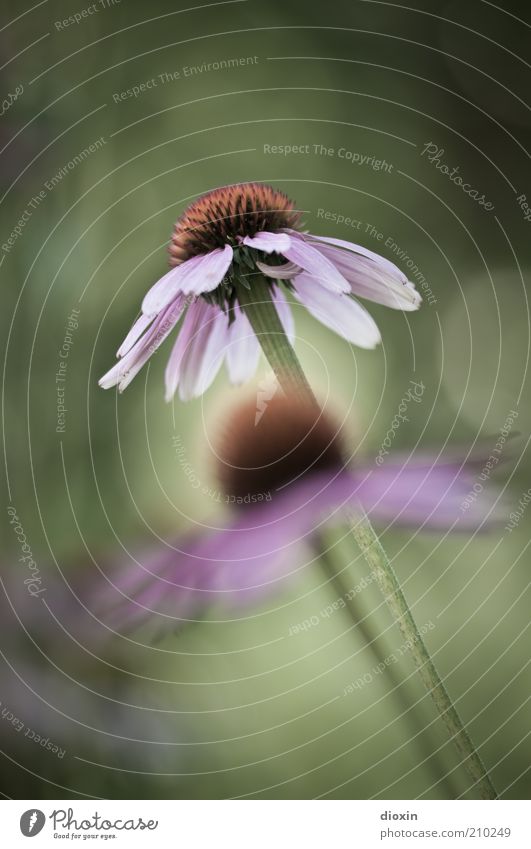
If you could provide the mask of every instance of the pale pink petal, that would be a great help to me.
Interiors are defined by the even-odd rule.
[[[296,276],[302,269],[294,263],[290,262],[283,263],[282,265],[272,266],[256,260],[256,265],[262,273],[269,277],[277,279],[290,279]]]
[[[165,385],[166,389],[165,400],[169,402],[173,398],[179,382],[183,358],[198,328],[202,315],[201,301],[195,300],[188,309],[167,363],[165,371]]]
[[[319,249],[328,259],[334,263],[351,285],[351,293],[395,309],[400,309],[404,311],[413,311],[418,309],[423,300],[412,283],[407,280],[396,267],[374,254],[375,259],[369,259],[360,254],[323,243],[319,244]],[[389,270],[389,266],[393,269],[393,273]]]
[[[274,288],[271,294],[278,314],[286,334],[289,340],[291,345],[293,345],[295,340],[295,329],[292,311],[283,291],[279,288]]]
[[[268,253],[276,252],[279,253],[285,253],[290,247],[292,239],[285,233],[277,233],[264,231],[256,233],[254,237],[245,236],[242,241],[246,246]]]
[[[256,371],[260,353],[260,346],[255,334],[247,318],[237,305],[234,310],[234,319],[229,329],[226,359],[229,378],[233,384],[240,384],[250,379]]]
[[[115,366],[100,379],[99,384],[104,390],[117,384],[120,392],[125,389],[147,361],[167,337],[179,319],[186,305],[185,301],[183,296],[177,296],[174,302],[163,310],[156,318],[143,335]]]
[[[318,249],[307,242],[300,235],[297,239],[293,236],[290,247],[282,253],[294,263],[298,265],[319,282],[321,286],[333,292],[346,293],[350,292],[350,285],[330,260],[325,257]]]
[[[156,326],[153,324],[153,333],[149,340],[146,341],[125,374],[121,377],[118,388],[121,393],[131,382],[147,361],[156,351],[165,340],[175,326],[181,315],[185,307],[185,303],[182,299],[180,304],[173,304],[163,310],[157,318]],[[121,361],[124,363],[125,358]]]
[[[133,346],[153,321],[153,317],[142,314],[136,321],[131,328],[125,339],[118,350],[116,355],[119,359],[129,352]]]
[[[227,368],[231,382],[237,384],[243,383],[252,377],[256,370],[260,352],[260,344],[247,318],[239,306],[235,310],[235,318],[229,329],[229,346],[227,350]],[[295,339],[294,323],[291,309],[283,292],[279,289],[271,289],[271,295],[284,330],[292,346]]]
[[[210,386],[219,370],[227,349],[229,327],[227,315],[218,307],[201,300],[197,302],[196,329],[183,355],[180,368],[179,393],[181,400],[186,401],[199,396]]]
[[[143,300],[142,311],[147,315],[154,315],[170,303],[178,292],[186,294],[198,294],[211,291],[221,282],[232,260],[233,252],[231,246],[227,245],[222,249],[217,249],[206,254],[194,257],[172,269],[157,282],[149,291]]]
[[[112,388],[114,386],[119,382],[124,373],[123,361],[116,364],[98,380],[98,384],[101,388],[106,389]]]
[[[184,279],[182,283],[181,290],[184,294],[199,294],[212,291],[221,283],[233,259],[233,248],[229,245],[225,245],[224,249],[216,249],[201,257],[201,261]]]
[[[403,282],[407,282],[407,278],[399,268],[390,261],[376,253],[360,245],[344,240],[331,237],[325,237],[312,234],[303,234],[302,237],[305,241],[322,243],[334,246],[365,257],[385,266],[390,274],[396,277]]]
[[[336,294],[325,289],[312,277],[305,274],[300,274],[296,281],[294,293],[295,298],[318,320],[350,342],[360,347],[372,349],[381,341],[380,333],[374,321],[367,311],[349,295]]]
[[[168,272],[153,285],[146,294],[142,303],[142,311],[146,316],[151,317],[157,315],[164,307],[168,305],[180,290],[181,282],[192,269],[197,266],[198,262],[203,257],[195,257],[173,268]]]

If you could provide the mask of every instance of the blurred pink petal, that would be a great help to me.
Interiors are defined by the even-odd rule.
[[[501,519],[504,505],[497,503],[498,491],[494,486],[477,498],[473,509],[463,511],[462,506],[475,481],[474,472],[466,464],[429,462],[411,463],[404,461],[389,466],[311,473],[279,491],[260,495],[268,501],[239,505],[232,521],[226,527],[189,536],[119,568],[108,578],[116,585],[117,595],[105,588],[105,601],[99,604],[105,623],[118,630],[128,629],[149,621],[152,627],[174,629],[180,622],[199,616],[214,604],[230,609],[257,603],[286,587],[312,563],[317,554],[312,548],[315,535],[329,522],[343,524],[362,508],[373,522],[404,526],[415,530],[472,530],[484,528]]]

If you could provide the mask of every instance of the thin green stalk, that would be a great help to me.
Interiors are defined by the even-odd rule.
[[[364,610],[361,595],[350,596],[349,592],[350,588],[344,578],[348,572],[347,567],[337,567],[334,556],[338,546],[328,545],[322,537],[319,541],[320,561],[325,573],[341,598],[346,599],[346,605],[351,619],[367,647],[372,653],[378,665],[386,669],[386,676],[392,695],[398,703],[402,719],[409,727],[414,740],[420,751],[424,763],[431,772],[435,783],[443,786],[447,797],[455,799],[456,791],[452,777],[440,769],[429,742],[419,730],[420,722],[412,700],[404,689],[404,680],[401,680],[396,667],[389,663],[390,650],[381,634],[374,626],[374,617]]]
[[[251,278],[250,289],[239,283],[237,291],[239,304],[247,317],[258,339],[264,354],[277,378],[282,389],[288,396],[297,399],[299,402],[316,406],[317,402],[294,350],[287,337],[271,296],[270,286],[260,273]]]
[[[367,517],[360,514],[353,523],[353,534],[373,572],[392,614],[409,645],[420,675],[462,758],[464,764],[483,798],[494,799],[497,795],[486,770],[433,663],[412,615],[393,569]],[[317,402],[296,355],[286,335],[271,296],[270,285],[262,275],[255,274],[247,288],[241,281],[237,285],[237,296],[241,307],[249,320],[267,359],[285,393],[303,404],[309,404],[317,406]]]
[[[361,514],[353,517],[352,532],[371,569],[393,617],[396,621],[404,638],[407,642],[421,678],[462,758],[465,766],[478,789],[483,799],[497,799],[497,794],[486,769],[435,667],[421,634],[418,629],[393,568],[367,517]]]

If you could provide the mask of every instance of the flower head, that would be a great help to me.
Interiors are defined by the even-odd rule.
[[[456,457],[448,458],[398,456],[383,467],[373,462],[352,467],[344,461],[351,453],[348,440],[332,416],[311,406],[296,404],[285,396],[277,395],[271,400],[256,426],[254,402],[239,407],[228,420],[217,453],[217,476],[234,514],[225,527],[203,533],[186,535],[163,548],[133,559],[112,575],[113,592],[105,591],[105,601],[98,606],[111,628],[130,628],[144,621],[166,631],[199,614],[215,602],[231,608],[260,599],[296,577],[317,556],[312,546],[321,529],[331,522],[342,522],[361,505],[372,521],[416,529],[475,530],[500,517],[497,487],[485,488],[467,511],[462,508],[477,476],[477,465]]]
[[[300,213],[295,210],[291,201],[284,193],[265,184],[250,183],[229,186],[214,190],[200,197],[192,203],[176,223],[169,248],[171,266],[178,265],[194,257],[227,245],[238,246],[245,237],[254,236],[258,233],[282,231],[287,228],[296,228],[300,219]]]
[[[417,310],[421,300],[413,285],[395,265],[363,247],[342,240],[311,235],[300,230],[300,214],[285,193],[256,182],[223,187],[207,193],[190,205],[175,225],[169,248],[171,269],[145,294],[141,313],[118,350],[119,361],[99,382],[104,389],[116,385],[123,391],[184,315],[166,370],[166,398],[170,401],[178,387],[182,401],[201,395],[209,387],[225,360],[231,382],[242,383],[255,373],[261,348],[238,296],[244,289],[251,293],[257,274],[268,281],[269,292],[288,338],[294,340],[293,320],[285,291],[306,308],[310,314],[350,342],[365,348],[374,348],[380,341],[380,333],[371,315],[355,300],[354,295],[401,310]]]

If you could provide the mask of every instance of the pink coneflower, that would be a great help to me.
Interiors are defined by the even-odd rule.
[[[198,534],[192,533],[128,563],[110,576],[119,593],[105,591],[105,603],[99,606],[103,618],[112,629],[130,628],[145,621],[160,630],[176,628],[180,621],[199,615],[214,602],[233,607],[260,599],[292,579],[319,555],[315,544],[321,529],[331,521],[344,523],[347,514],[361,505],[372,521],[418,529],[457,530],[477,529],[498,514],[496,488],[484,489],[469,511],[461,509],[467,494],[471,491],[479,466],[456,459],[398,457],[384,467],[371,463],[352,467],[344,462],[347,451],[344,436],[329,416],[311,406],[298,405],[285,396],[276,395],[255,427],[255,403],[245,404],[231,417],[218,452],[218,479],[227,503],[233,505],[233,516],[224,528]]]
[[[412,284],[394,264],[363,247],[340,239],[315,236],[298,230],[300,216],[290,199],[282,192],[257,182],[223,187],[207,193],[191,204],[175,225],[169,249],[171,269],[147,293],[142,304],[142,312],[118,350],[119,361],[99,382],[104,389],[117,385],[122,392],[185,314],[167,365],[165,376],[167,401],[173,397],[178,386],[181,400],[198,397],[210,386],[225,359],[230,380],[238,385],[254,375],[261,349],[241,302],[242,290],[253,294],[253,280],[266,278],[269,292],[287,337],[293,340],[293,321],[285,289],[317,319],[350,342],[364,348],[374,348],[380,341],[380,333],[371,315],[355,300],[354,295],[397,309],[416,310],[422,300]]]

